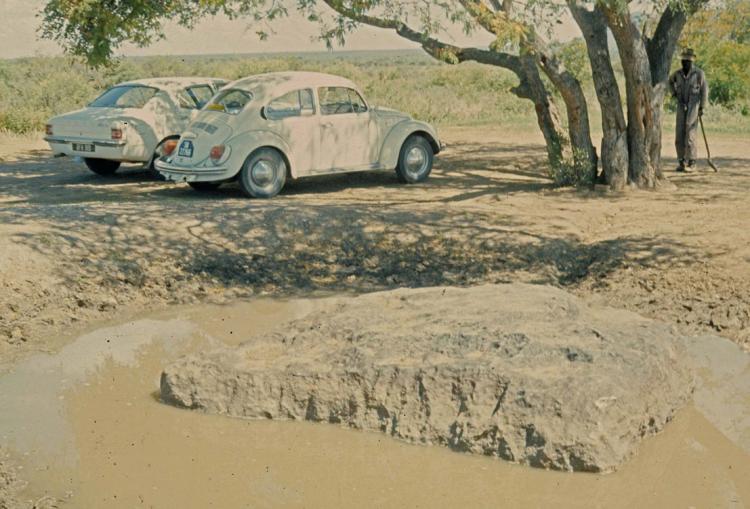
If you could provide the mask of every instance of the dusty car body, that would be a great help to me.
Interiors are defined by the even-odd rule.
[[[122,162],[139,162],[150,165],[157,156],[164,155],[174,148],[175,141],[199,111],[227,81],[217,78],[155,78],[124,82],[109,88],[85,108],[53,117],[46,126],[46,139],[55,155],[79,156],[83,158],[89,168],[96,173],[104,175],[114,173]]]
[[[248,196],[267,198],[276,195],[288,180],[313,175],[372,170],[395,170],[402,181],[410,183],[422,182],[430,174],[434,155],[440,151],[439,135],[432,126],[397,111],[370,107],[358,87],[345,78],[321,73],[297,72],[281,72],[253,76],[230,83],[206,105],[180,137],[177,151],[154,162],[157,169],[167,180],[188,183],[197,190],[213,189],[224,182],[236,180]]]

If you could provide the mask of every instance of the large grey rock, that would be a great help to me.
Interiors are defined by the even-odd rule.
[[[549,287],[513,284],[467,288],[438,288],[384,292],[337,300],[323,311],[282,326],[277,332],[252,339],[243,345],[181,359],[164,370],[161,381],[162,400],[181,406],[244,418],[324,421],[367,430],[377,430],[411,442],[446,445],[455,450],[499,457],[534,466],[561,470],[610,471],[632,454],[642,437],[659,431],[691,394],[692,378],[682,359],[682,340],[668,326],[625,311],[591,307],[563,291]]]

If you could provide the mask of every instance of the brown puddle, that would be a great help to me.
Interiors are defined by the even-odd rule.
[[[190,308],[88,334],[45,362],[35,359],[33,372],[26,373],[23,366],[0,380],[0,404],[15,411],[16,421],[0,413],[0,439],[15,451],[25,468],[22,475],[31,482],[24,496],[35,499],[47,493],[59,497],[72,491],[69,506],[78,508],[335,507],[744,507],[750,502],[750,455],[713,425],[696,406],[683,409],[662,435],[645,440],[636,457],[611,475],[553,473],[509,464],[502,461],[452,452],[444,448],[408,445],[379,434],[347,430],[332,425],[301,422],[246,421],[202,414],[163,405],[155,397],[162,365],[182,353],[208,347],[217,341],[232,343],[327,304],[323,301],[285,301],[257,301],[231,306]],[[739,434],[748,433],[740,422]],[[23,396],[13,399],[12,390]]]

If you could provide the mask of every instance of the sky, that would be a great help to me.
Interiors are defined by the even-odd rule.
[[[123,46],[119,53],[126,56],[248,53],[326,51],[324,42],[313,40],[319,28],[290,10],[289,19],[274,26],[277,33],[272,33],[267,41],[261,41],[246,21],[228,19],[222,16],[206,19],[191,31],[173,24],[165,27],[166,39],[155,43],[145,49],[130,45]],[[38,39],[37,32],[40,20],[36,15],[44,5],[44,0],[0,0],[0,17],[6,21],[0,29],[0,58],[14,58],[39,55],[58,55],[63,52],[55,42]],[[340,49],[350,51],[419,48],[417,44],[405,40],[390,30],[363,27],[347,37],[346,45]],[[459,45],[487,46],[492,39],[488,34],[478,34],[468,38],[457,29],[440,39]],[[570,26],[562,26],[562,38],[569,38],[575,30]]]

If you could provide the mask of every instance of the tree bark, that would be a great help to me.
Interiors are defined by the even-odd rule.
[[[591,175],[591,183],[595,180],[598,161],[598,156],[591,140],[590,126],[586,99],[579,81],[560,63],[556,57],[541,52],[537,55],[539,64],[547,76],[560,93],[565,103],[568,121],[568,130],[574,164],[584,163]]]
[[[704,4],[707,0],[693,0],[688,2],[685,8],[675,8],[671,5],[667,6],[659,21],[652,37],[647,41],[646,46],[649,59],[655,105],[654,111],[655,117],[655,122],[658,126],[658,131],[654,137],[650,151],[651,159],[661,168],[660,161],[662,142],[663,103],[667,93],[670,67],[679,38],[687,22],[688,15],[694,12]]]
[[[626,82],[628,150],[629,157],[628,174],[629,183],[641,188],[652,188],[657,186],[662,176],[659,164],[659,158],[653,159],[654,154],[660,150],[661,134],[660,113],[661,105],[658,100],[663,100],[663,94],[656,93],[653,85],[649,58],[644,39],[631,17],[627,7],[614,0],[605,4],[600,4],[619,51]]]
[[[565,142],[562,132],[559,114],[553,99],[543,82],[535,58],[530,55],[520,56],[520,67],[517,74],[520,80],[520,85],[511,91],[519,97],[531,100],[534,104],[538,125],[544,137],[547,151],[548,163],[552,166],[560,164],[564,157],[563,150]]]
[[[629,159],[627,137],[627,128],[621,100],[619,87],[611,63],[611,56],[609,51],[606,21],[602,12],[597,5],[592,12],[581,6],[574,0],[569,0],[568,4],[572,14],[583,34],[592,71],[594,85],[601,111],[602,131],[601,152],[602,180],[614,190],[622,190],[627,183]]]

